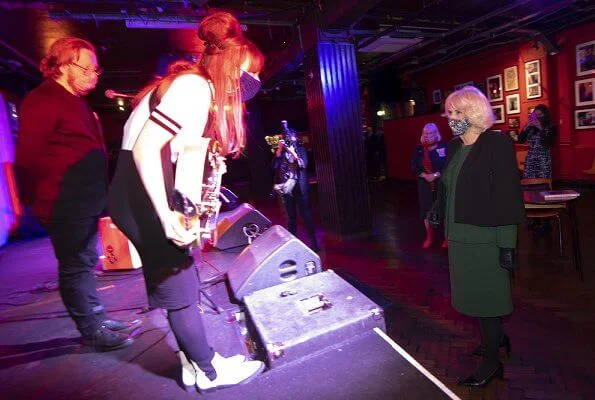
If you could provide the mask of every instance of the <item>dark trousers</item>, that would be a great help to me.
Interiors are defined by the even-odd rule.
[[[104,309],[97,295],[94,268],[98,259],[96,250],[98,217],[89,217],[84,219],[52,221],[46,227],[58,262],[59,280],[59,289],[62,300],[70,316],[75,323],[82,336],[88,336],[99,328],[102,321],[106,318]]]
[[[288,219],[288,229],[292,234],[296,235],[297,231],[297,207],[306,228],[312,244],[316,244],[315,232],[309,203],[308,190],[308,180],[305,172],[300,172],[299,178],[291,194],[292,195],[283,195],[283,200]]]

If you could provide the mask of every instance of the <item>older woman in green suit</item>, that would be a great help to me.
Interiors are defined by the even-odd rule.
[[[498,358],[499,346],[506,346],[510,351],[510,341],[502,331],[500,317],[512,313],[512,304],[509,275],[515,264],[515,252],[517,237],[517,225],[524,221],[524,207],[513,142],[508,136],[488,130],[495,121],[490,104],[484,95],[475,87],[466,87],[451,94],[445,102],[445,113],[455,137],[447,146],[447,159],[440,184],[437,202],[429,218],[434,221],[444,215],[446,234],[448,238],[452,304],[460,313],[479,318],[482,335],[482,344],[473,354],[483,355],[483,361],[477,371],[458,383],[464,386],[485,386],[495,376],[503,377],[503,367]]]

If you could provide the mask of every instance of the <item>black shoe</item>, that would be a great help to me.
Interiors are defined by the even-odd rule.
[[[102,327],[112,331],[121,331],[125,330],[129,331],[133,330],[137,328],[142,324],[142,320],[138,319],[129,322],[125,321],[107,319],[101,322],[101,327]]]
[[[508,335],[504,335],[501,340],[499,346],[500,348],[504,347],[508,356],[510,355],[511,351],[511,344],[510,339]],[[473,355],[480,356],[484,356],[485,352],[485,348],[482,344],[473,350],[471,354]]]
[[[94,347],[100,351],[109,351],[118,349],[129,346],[134,340],[127,334],[112,331],[104,327],[100,327],[93,333],[87,336],[83,336],[83,344],[89,346]]]
[[[460,381],[457,384],[460,386],[475,387],[484,387],[492,380],[495,375],[501,380],[503,379],[503,365],[499,360],[497,367],[490,373],[485,377],[481,378],[477,378],[473,375],[471,375],[465,379]]]

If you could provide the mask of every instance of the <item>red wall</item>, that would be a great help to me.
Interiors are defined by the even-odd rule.
[[[443,102],[446,90],[453,90],[455,85],[469,81],[486,85],[486,77],[504,73],[504,69],[516,65],[518,69],[519,90],[503,91],[503,101],[492,102],[492,105],[503,105],[506,112],[505,100],[507,95],[519,93],[521,101],[521,114],[505,114],[505,123],[496,124],[492,129],[501,129],[504,134],[511,129],[508,125],[508,117],[520,117],[521,127],[526,124],[528,114],[527,109],[538,104],[545,104],[551,109],[553,122],[558,126],[559,133],[556,145],[553,149],[554,179],[589,179],[588,175],[583,175],[581,171],[590,167],[595,156],[595,129],[579,130],[574,129],[574,113],[575,107],[574,84],[576,80],[593,77],[593,74],[585,76],[576,77],[575,45],[595,39],[595,22],[558,33],[554,39],[561,49],[559,54],[550,57],[541,42],[532,41],[525,43],[499,47],[424,71],[411,78],[426,89],[426,104],[433,105],[432,92],[437,89],[441,90]],[[437,123],[443,136],[450,136],[450,131],[444,118],[440,117],[440,112],[415,117],[385,121],[385,136],[387,151],[389,177],[398,179],[412,178],[409,163],[413,148],[418,142],[424,124],[430,122]],[[540,60],[542,92],[541,97],[534,99],[526,99],[524,62]],[[517,145],[517,150],[523,149],[526,145]]]
[[[419,142],[422,130],[425,124],[431,122],[435,123],[438,127],[443,139],[447,141],[452,138],[451,132],[448,126],[446,118],[442,117],[439,113],[428,115],[385,121],[384,126],[385,145],[387,150],[387,159],[388,177],[398,179],[415,179],[410,166],[410,162],[412,157],[414,148]]]

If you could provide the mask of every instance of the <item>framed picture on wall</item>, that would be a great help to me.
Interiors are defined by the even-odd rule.
[[[506,98],[506,113],[509,114],[519,114],[520,112],[520,96],[517,92],[517,94],[507,95]]]
[[[575,129],[595,129],[595,108],[591,108],[589,109],[575,110]]]
[[[489,101],[492,102],[499,101],[503,100],[502,83],[502,75],[498,74],[498,75],[491,76],[486,79],[487,95]]]
[[[595,72],[595,40],[589,42],[578,44],[575,51],[576,57],[577,76],[587,75]]]
[[[518,85],[518,70],[517,66],[512,66],[514,67],[505,68],[504,71],[504,90],[507,91],[518,90],[519,86]]]
[[[438,89],[432,92],[433,104],[440,104],[442,100],[441,93],[442,92]]]
[[[469,81],[467,82],[463,82],[465,83],[458,84],[454,86],[454,89],[457,90],[461,89],[466,86],[473,86],[474,82],[473,81]]]
[[[508,134],[514,142],[517,142],[518,140],[518,130],[508,130]]]
[[[494,123],[504,123],[505,121],[504,105],[496,105],[496,106],[492,106],[492,108],[494,115],[495,119]]]
[[[595,104],[595,99],[593,90],[595,83],[595,78],[590,78],[581,80],[575,82],[575,102],[576,106],[580,106],[591,105]]]
[[[508,118],[508,124],[510,128],[519,128],[520,126],[520,118],[518,117],[510,117],[512,118]]]
[[[526,90],[527,99],[529,99],[541,97],[541,83],[540,64],[540,60],[534,60],[525,63]]]

